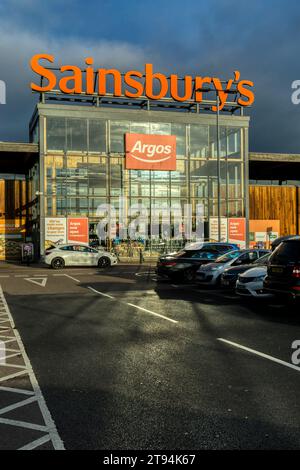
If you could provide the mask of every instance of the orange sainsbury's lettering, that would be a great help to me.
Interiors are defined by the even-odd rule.
[[[44,59],[42,60],[47,60],[51,63],[55,62],[54,61],[54,56],[47,54],[37,54],[31,58],[30,65],[32,70],[39,75],[48,79],[48,84],[42,87],[31,82],[31,89],[35,91],[42,92],[50,91],[55,87],[56,83],[56,76],[51,70],[47,69],[39,64],[39,60]]]
[[[48,68],[50,64],[54,64],[55,56],[48,54],[37,54],[32,57],[30,64],[32,71],[41,77],[47,79],[46,83],[41,85],[31,82],[31,90],[39,92],[48,92],[58,87],[65,94],[93,94],[103,96],[109,92],[118,97],[124,96],[132,98],[146,97],[150,100],[160,100],[167,97],[180,102],[192,100],[198,103],[202,102],[205,89],[204,84],[207,84],[209,89],[219,96],[219,109],[222,110],[227,103],[229,92],[237,92],[236,104],[244,107],[251,106],[255,98],[252,80],[240,80],[240,74],[238,70],[234,71],[234,76],[227,81],[222,81],[217,77],[185,75],[182,79],[176,74],[166,75],[158,72],[154,72],[152,64],[146,62],[144,71],[130,70],[122,74],[118,69],[94,68],[94,60],[91,56],[84,59],[86,67],[82,69],[74,65],[64,65],[57,69],[58,73]],[[211,105],[211,111],[217,111],[217,106]],[[41,65],[42,61],[47,61],[47,65]],[[59,74],[65,75],[59,78]]]
[[[132,70],[125,73],[124,82],[130,87],[136,90],[136,92],[132,92],[127,90],[125,90],[125,96],[133,98],[137,98],[143,95],[143,92],[144,88],[143,84],[139,82],[135,79],[132,77],[137,77],[141,79],[143,76],[142,72]]]

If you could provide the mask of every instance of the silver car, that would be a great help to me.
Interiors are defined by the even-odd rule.
[[[254,267],[239,275],[236,285],[236,293],[241,296],[253,297],[266,298],[272,297],[272,294],[266,293],[263,288],[263,281],[267,274],[267,266],[257,266],[259,267]]]
[[[45,263],[55,269],[59,269],[68,266],[96,266],[104,268],[118,263],[117,257],[113,254],[105,251],[100,251],[87,245],[75,244],[64,244],[45,251]]]
[[[196,274],[196,282],[200,284],[211,285],[215,285],[219,284],[223,272],[230,267],[239,266],[245,264],[251,264],[264,254],[259,251],[261,250],[251,249],[245,249],[243,250],[234,250],[229,252],[224,255],[220,256],[215,262],[203,265],[199,268]]]

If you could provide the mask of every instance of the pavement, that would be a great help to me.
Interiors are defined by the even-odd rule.
[[[274,301],[268,303],[240,299],[230,292],[157,280],[152,265],[121,264],[104,270],[93,268],[71,268],[55,271],[43,266],[6,266],[0,273],[0,340],[6,352],[6,364],[0,364],[0,449],[188,449],[300,449],[300,407],[298,396],[300,381],[300,367],[291,363],[292,342],[300,338],[300,317],[297,309]]]

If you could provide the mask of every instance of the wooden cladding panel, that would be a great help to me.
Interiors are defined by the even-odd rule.
[[[249,200],[250,220],[256,220],[260,219],[267,220],[272,220],[276,219],[280,220],[280,231],[282,236],[286,235],[299,233],[300,213],[299,209],[300,193],[300,188],[285,186],[263,186],[251,185],[249,188]]]

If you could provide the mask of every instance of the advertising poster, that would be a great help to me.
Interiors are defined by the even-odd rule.
[[[246,219],[244,218],[229,218],[228,221],[228,240],[230,243],[234,243],[238,244],[241,249],[246,248]]]
[[[89,231],[88,218],[83,217],[81,218],[67,218],[67,223],[68,243],[82,243],[87,244],[89,241]]]
[[[218,217],[211,217],[209,220],[209,237],[210,241],[218,241]],[[228,229],[227,228],[227,218],[223,217],[222,217],[220,221],[221,223],[221,242],[226,242],[227,240]]]
[[[62,217],[55,218],[54,216],[49,218],[45,218],[45,246],[46,248],[52,244],[61,244],[66,243],[66,218]]]

